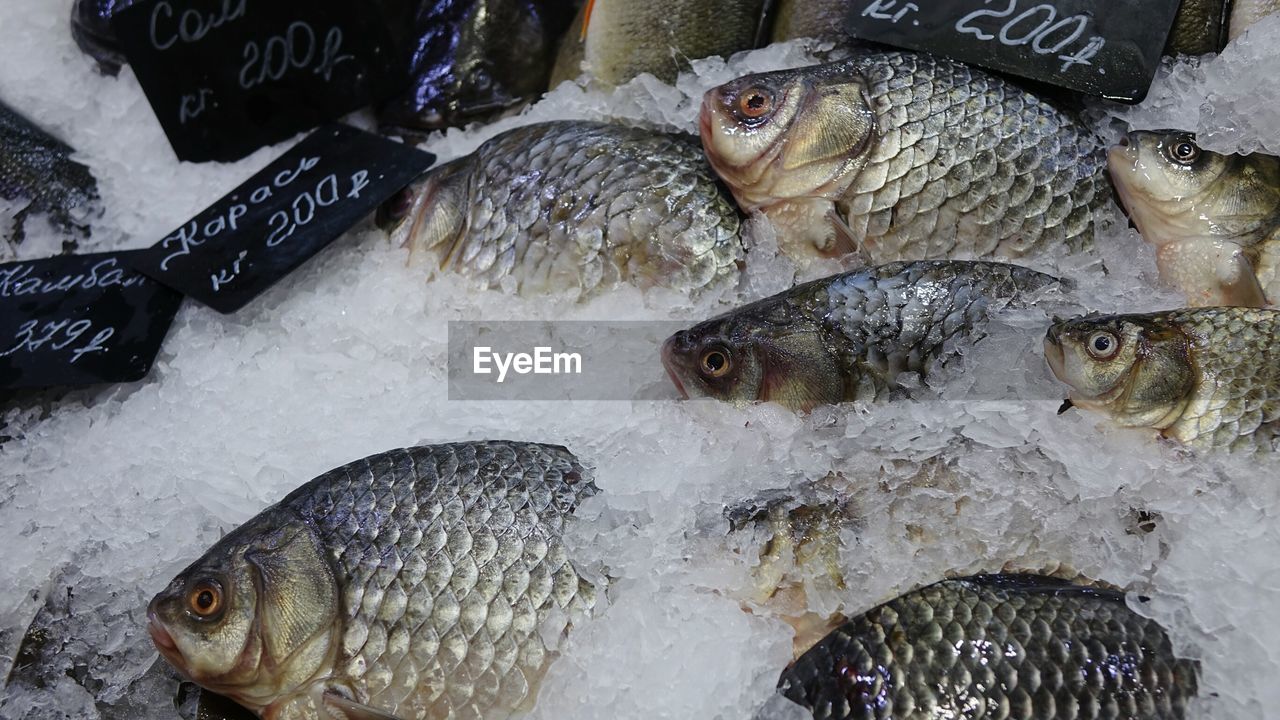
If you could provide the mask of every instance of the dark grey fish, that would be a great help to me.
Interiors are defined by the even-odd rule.
[[[676,387],[688,396],[708,396],[736,403],[773,401],[803,412],[820,405],[858,399],[876,399],[892,395],[902,372],[925,374],[934,361],[950,357],[950,342],[979,335],[987,317],[1006,306],[1024,304],[1036,291],[1060,284],[1056,278],[1018,266],[981,261],[921,261],[893,263],[812,281],[699,324],[669,337],[662,350],[663,361]]]
[[[25,220],[33,213],[46,213],[52,224],[66,233],[85,238],[89,233],[88,221],[99,199],[96,181],[87,167],[69,158],[75,150],[65,143],[51,136],[4,104],[0,102],[0,197],[10,201],[27,201],[27,205],[17,212],[13,220],[12,242],[19,243],[25,236]]]
[[[407,64],[411,80],[409,90],[379,108],[379,123],[390,130],[412,134],[482,120],[537,97],[546,90],[555,56],[557,40],[569,25],[579,4],[578,0],[424,0],[417,3],[412,25],[412,52]]]
[[[135,0],[75,0],[71,14],[71,30],[73,38],[82,51],[97,61],[99,68],[104,74],[115,76],[127,61],[110,22],[114,14],[134,4]]]
[[[553,657],[541,624],[553,613],[575,618],[592,609],[598,592],[571,564],[560,535],[578,503],[597,492],[589,472],[562,446],[493,441],[417,447],[374,455],[318,476],[224,537],[152,600],[148,611],[150,635],[163,656],[185,677],[266,717],[281,720],[327,720],[333,717],[431,720],[503,717],[532,703],[537,683]]]
[[[1167,633],[1156,622],[1129,609],[1122,593],[1031,575],[990,575],[943,581],[896,598],[842,624],[782,672],[778,688],[784,696],[812,711],[815,720],[850,720],[866,718],[1038,718],[1042,720],[1158,720],[1185,718],[1187,705],[1197,692],[1198,668],[1194,662],[1175,658]]]

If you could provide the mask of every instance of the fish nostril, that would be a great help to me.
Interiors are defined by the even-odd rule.
[[[1122,135],[1118,143],[1118,147],[1127,147],[1130,143],[1128,134],[1124,134],[1126,135]]]

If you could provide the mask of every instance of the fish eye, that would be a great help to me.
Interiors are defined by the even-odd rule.
[[[187,595],[188,606],[191,612],[201,619],[210,619],[221,611],[223,604],[223,594],[221,585],[216,581],[209,579],[200,581],[191,588]]]
[[[730,371],[732,365],[729,353],[726,349],[717,346],[704,351],[700,360],[700,366],[703,373],[711,377],[722,377]]]
[[[1099,360],[1107,360],[1115,356],[1119,350],[1120,344],[1118,337],[1110,331],[1100,331],[1092,334],[1087,340],[1086,349],[1090,356]]]
[[[1197,145],[1188,138],[1185,137],[1166,145],[1166,153],[1170,160],[1183,165],[1189,165],[1193,163],[1200,157],[1201,151]]]
[[[765,88],[751,87],[739,94],[737,101],[737,109],[742,116],[749,120],[757,120],[771,113],[773,109],[774,98],[772,92]]]

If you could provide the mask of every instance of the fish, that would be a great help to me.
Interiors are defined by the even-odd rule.
[[[700,133],[709,162],[747,213],[762,212],[778,230],[781,249],[794,258],[857,256],[869,265],[898,260],[978,258],[1015,258],[1062,245],[1077,251],[1092,245],[1094,211],[1109,199],[1103,142],[1072,115],[992,74],[922,53],[858,51],[848,59],[821,65],[743,76],[706,92],[701,108]]]
[[[775,4],[772,20],[771,42],[780,42],[801,38],[814,38],[826,41],[847,42],[849,38],[844,28],[845,19],[853,4],[847,0],[781,0]]]
[[[1188,308],[1145,314],[1092,315],[1054,323],[1046,333],[1044,355],[1055,376],[1068,386],[1071,405],[1102,414],[1120,426],[1150,428],[1171,441],[1201,451],[1274,451],[1280,429],[1280,311],[1252,308],[1218,307]]]
[[[980,339],[985,319],[1005,308],[1025,305],[1043,291],[1065,286],[1058,278],[1015,265],[982,261],[909,261],[843,273],[798,285],[787,291],[747,305],[672,335],[662,346],[662,361],[677,390],[685,397],[707,396],[734,403],[773,402],[804,413],[818,406],[853,400],[884,400],[901,394],[900,375],[907,373],[925,377],[934,361],[945,362],[954,356],[953,343]]]
[[[622,84],[643,73],[648,73],[669,84],[674,82],[679,71],[688,69],[690,60],[713,56],[724,56],[756,47],[765,30],[765,0],[658,0],[651,2],[635,2],[631,0],[588,0],[562,43],[552,75],[552,86],[578,77],[584,69],[596,85],[607,88]]]
[[[1230,42],[1244,34],[1249,28],[1260,20],[1270,15],[1280,12],[1280,0],[1232,0],[1228,35]]]
[[[71,32],[74,40],[81,51],[95,60],[99,69],[103,74],[115,77],[126,63],[127,59],[111,24],[111,18],[117,13],[134,4],[135,0],[75,0],[72,7],[71,20]]]
[[[1131,720],[1172,720],[1188,717],[1187,707],[1198,691],[1198,664],[1176,656],[1167,633],[1157,622],[1130,609],[1123,593],[1033,575],[979,575],[946,580],[914,590],[873,608],[839,626],[780,673],[778,692],[811,712],[816,720],[901,717],[1034,718],[1053,720],[1079,718],[1127,718]]]
[[[1228,16],[1233,2],[1226,0],[1182,0],[1178,7],[1162,54],[1167,56],[1186,55],[1200,55],[1220,52],[1228,40]]]
[[[740,237],[741,217],[726,189],[717,182],[693,136],[588,121],[556,121],[524,126],[496,135],[471,154],[435,168],[379,210],[379,221],[396,242],[410,246],[413,256],[430,257],[434,269],[461,273],[485,288],[508,288],[523,295],[574,290],[583,298],[625,281],[645,288],[659,286],[692,293],[736,278],[744,253]]]
[[[365,458],[320,475],[223,537],[152,599],[147,610],[147,628],[158,651],[182,676],[270,720],[327,720],[331,718],[421,720],[499,718],[528,708],[555,650],[543,638],[543,622],[553,613],[571,620],[587,616],[597,601],[597,588],[574,568],[561,536],[577,505],[597,492],[591,474],[565,447],[511,441],[477,441],[393,450]]]
[[[13,215],[10,239],[15,246],[25,238],[25,221],[34,213],[44,213],[53,226],[65,234],[64,246],[74,249],[77,240],[89,237],[91,217],[101,212],[97,182],[88,167],[70,158],[75,149],[50,135],[6,105],[0,102],[0,199],[27,203]]]
[[[1123,205],[1145,241],[1155,246],[1160,278],[1184,292],[1190,306],[1226,305],[1260,307],[1280,303],[1280,158],[1262,153],[1245,155],[1217,153],[1201,149],[1192,133],[1174,130],[1132,131],[1108,153],[1109,172]]]
[[[424,0],[414,4],[414,15],[410,22],[412,53],[406,64],[411,78],[409,89],[377,108],[379,126],[382,131],[416,138],[434,130],[487,120],[524,104],[546,92],[560,36],[565,32],[577,11],[578,0]]]

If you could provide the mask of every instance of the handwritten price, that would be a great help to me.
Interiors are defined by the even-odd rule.
[[[0,358],[24,351],[34,353],[47,343],[52,350],[57,351],[67,349],[92,329],[91,321],[82,319],[77,321],[61,320],[44,323],[42,328],[39,320],[29,320],[22,324],[14,337],[16,343],[6,351],[0,352]],[[115,334],[114,328],[106,327],[99,330],[86,344],[71,350],[71,357],[69,362],[73,364],[86,354],[96,352],[103,352],[108,349],[102,344]]]

